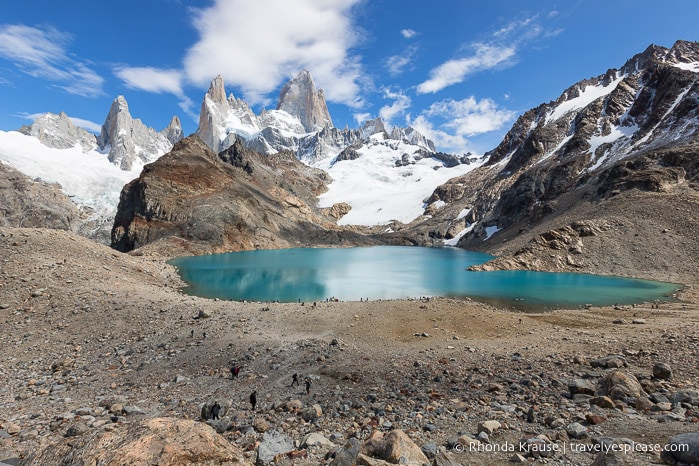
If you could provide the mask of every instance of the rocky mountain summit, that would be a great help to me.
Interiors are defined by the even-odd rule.
[[[699,43],[679,41],[670,49],[653,46],[632,58],[619,69],[613,69],[595,78],[584,80],[570,87],[556,100],[525,112],[495,149],[487,153],[488,160],[483,166],[438,188],[426,202],[443,204],[425,224],[419,235],[427,242],[446,240],[467,248],[486,249],[502,252],[501,240],[513,241],[519,236],[530,239],[529,232],[545,233],[579,221],[593,220],[613,213],[608,209],[623,198],[639,197],[638,191],[658,194],[643,197],[647,211],[662,210],[662,204],[680,195],[693,205],[696,201],[699,171],[696,141],[699,134],[699,66],[697,61]],[[562,263],[575,270],[575,256],[568,261],[564,254]],[[573,208],[586,218],[570,218]],[[516,241],[517,247],[524,247],[523,243]]]
[[[236,98],[233,94],[226,96],[223,78],[219,76],[213,79],[202,103],[198,127],[196,133],[213,151],[220,152],[239,140],[245,146],[262,153],[270,154],[283,150],[294,151],[299,159],[312,166],[317,166],[325,160],[324,166],[330,166],[339,154],[351,147],[356,148],[366,143],[371,136],[387,131],[381,118],[365,121],[361,127],[354,129],[347,128],[339,129],[334,127],[322,90],[316,89],[311,73],[304,69],[299,75],[287,82],[281,90],[276,108],[272,110],[262,110],[258,115],[241,99]],[[427,139],[413,128],[397,128],[386,134],[388,138],[418,146],[428,153],[436,152],[433,142]]]
[[[182,130],[178,119],[174,119],[164,131],[165,134],[159,133],[143,124],[140,119],[134,119],[130,114],[126,100],[123,96],[118,96],[113,102],[97,140],[100,149],[108,152],[110,161],[124,170],[131,170],[136,165],[141,166],[146,163],[153,161],[171,149],[172,145],[170,138],[175,138],[182,135]]]
[[[314,82],[308,70],[303,70],[301,73],[287,83],[282,89],[279,96],[279,100],[276,109],[285,111],[291,115],[297,116],[306,131],[311,132],[321,129],[326,126],[333,126],[332,121],[325,99],[323,90],[317,90]]]
[[[164,130],[158,132],[142,123],[140,119],[134,119],[129,112],[128,104],[124,96],[118,96],[113,102],[98,136],[97,136],[75,125],[64,111],[58,114],[47,113],[40,116],[30,125],[21,127],[19,132],[36,138],[49,148],[66,149],[79,145],[85,153],[94,150],[108,154],[108,160],[123,170],[132,170],[156,159],[171,149],[173,144],[182,138],[183,134],[179,118],[175,116]]]
[[[18,131],[23,134],[37,138],[43,144],[49,147],[60,149],[66,149],[80,145],[84,153],[97,148],[96,136],[82,128],[75,126],[68,116],[64,111],[58,114],[47,113],[40,116],[30,125],[22,126]]]

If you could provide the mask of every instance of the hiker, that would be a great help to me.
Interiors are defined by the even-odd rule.
[[[212,419],[216,420],[220,419],[220,414],[221,408],[220,404],[216,401],[213,406],[212,409]]]
[[[252,411],[255,411],[255,409],[257,402],[256,391],[253,391],[250,395],[250,401],[252,409]]]
[[[297,372],[292,375],[292,380],[291,387],[293,387],[295,385],[299,386],[299,381]]]
[[[240,370],[240,366],[234,364],[231,368],[232,379],[238,377]]]
[[[306,393],[309,394],[310,392],[311,382],[312,381],[308,378],[305,379],[305,383]]]

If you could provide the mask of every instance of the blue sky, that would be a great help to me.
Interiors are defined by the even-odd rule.
[[[581,0],[551,1],[491,0],[487,1],[445,0],[430,2],[410,0],[122,0],[58,2],[54,0],[34,0],[30,2],[3,2],[0,17],[0,130],[12,130],[30,122],[35,114],[64,111],[90,129],[101,126],[115,97],[124,94],[133,116],[160,131],[175,114],[181,118],[186,135],[195,132],[200,105],[210,82],[217,74],[223,75],[227,92],[244,99],[257,111],[275,106],[280,87],[304,68],[310,70],[318,87],[324,89],[335,127],[356,127],[363,119],[381,116],[391,125],[413,125],[435,141],[439,149],[450,152],[482,152],[494,148],[520,113],[558,97],[563,90],[576,82],[622,66],[625,61],[652,43],[670,48],[676,39],[699,41],[699,2],[692,0]]]

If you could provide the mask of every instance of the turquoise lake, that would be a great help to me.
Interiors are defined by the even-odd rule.
[[[542,308],[575,307],[587,304],[597,305],[630,304],[668,298],[680,287],[669,283],[582,274],[515,271],[472,272],[465,269],[469,266],[482,263],[493,257],[485,254],[454,248],[438,248],[378,246],[350,248],[308,248],[252,251],[180,258],[170,261],[189,285],[184,291],[192,295],[230,300],[297,302],[323,301],[330,298],[342,300],[389,299],[429,296],[468,297],[523,308]]]

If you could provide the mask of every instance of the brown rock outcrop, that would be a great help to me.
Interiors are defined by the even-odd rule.
[[[113,466],[126,464],[141,465],[157,464],[178,465],[210,464],[247,465],[253,464],[245,460],[241,450],[218,434],[207,424],[193,421],[170,418],[154,418],[142,422],[118,427],[113,430],[95,430],[80,437],[67,438],[36,452],[22,464],[29,465],[67,464],[80,465],[98,464],[106,466]]]
[[[316,204],[317,195],[325,190],[329,180],[324,172],[304,166],[291,152],[263,155],[243,147],[239,141],[216,156],[198,136],[190,136],[177,143],[171,152],[145,167],[139,178],[124,186],[112,233],[112,247],[125,252],[146,247],[148,251],[170,255],[200,254],[263,248],[272,249],[305,245],[343,244],[346,240],[354,244],[370,241],[358,234],[342,230]]]

